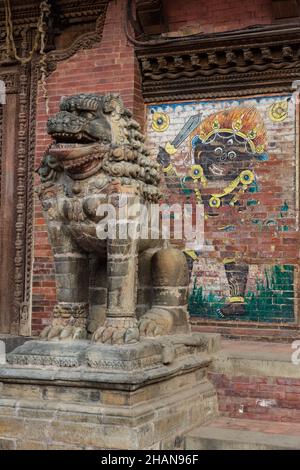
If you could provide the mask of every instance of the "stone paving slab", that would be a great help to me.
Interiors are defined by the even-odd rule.
[[[212,371],[215,372],[235,376],[243,375],[250,376],[285,377],[300,379],[300,365],[292,363],[292,354],[296,350],[292,348],[292,344],[271,343],[267,342],[244,341],[222,340],[220,351],[215,354],[213,364]]]
[[[288,423],[278,423],[263,421],[219,417],[205,425],[201,425],[191,432],[187,434],[185,442],[185,449],[190,450],[274,450],[284,449],[289,450],[300,449],[300,424]]]

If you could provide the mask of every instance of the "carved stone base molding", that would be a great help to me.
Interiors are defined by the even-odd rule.
[[[219,335],[194,334],[146,339],[136,344],[121,346],[100,345],[86,341],[52,343],[43,341],[29,341],[8,356],[9,363],[0,368],[1,397],[0,402],[1,414],[5,413],[5,427],[0,432],[1,439],[9,431],[9,437],[20,449],[28,447],[28,439],[32,440],[30,448],[59,449],[165,449],[184,448],[184,436],[192,428],[206,421],[217,414],[217,398],[215,389],[206,377],[211,361],[211,356],[219,347]],[[38,430],[35,423],[37,415],[39,419]],[[26,424],[23,417],[26,413]]]

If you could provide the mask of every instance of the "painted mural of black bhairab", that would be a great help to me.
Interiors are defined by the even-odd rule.
[[[188,271],[184,254],[174,248],[163,248],[161,239],[154,240],[137,237],[99,237],[98,228],[105,220],[109,220],[109,207],[113,207],[118,215],[124,208],[124,200],[128,211],[137,201],[142,203],[157,202],[160,197],[158,185],[160,179],[158,163],[151,161],[144,146],[144,138],[140,131],[140,127],[117,95],[80,94],[62,99],[59,112],[48,121],[48,131],[54,141],[45,154],[38,172],[41,178],[39,194],[47,223],[49,236],[54,254],[58,302],[54,309],[52,323],[42,333],[42,337],[49,340],[87,338],[106,343],[129,343],[138,341],[141,336],[155,336],[189,332],[187,309]],[[122,224],[129,225],[130,221],[123,213],[123,219],[119,218],[119,229]],[[99,207],[107,204],[107,212],[100,211]]]
[[[172,187],[174,179],[180,179],[171,161],[171,156],[175,154],[179,145],[188,137],[190,138],[194,165],[190,169],[190,175],[180,180],[180,185],[183,190],[188,179],[192,180],[197,200],[204,205],[207,220],[217,218],[223,210],[223,222],[230,219],[228,209],[237,210],[237,215],[245,209],[240,200],[245,192],[255,184],[255,175],[253,168],[256,162],[267,160],[266,147],[266,131],[261,115],[254,107],[239,106],[230,108],[213,113],[202,119],[200,114],[191,117],[184,126],[172,143],[167,143],[165,148],[160,147],[157,160],[163,167],[166,178],[167,185]],[[242,259],[242,254],[237,253],[236,247],[229,237],[224,237],[231,257],[224,258],[223,262],[230,292],[227,302],[220,310],[221,316],[234,318],[245,314],[245,297],[249,268],[248,264]],[[215,237],[207,224],[206,231],[211,238]],[[198,257],[193,251],[190,255],[194,260]]]

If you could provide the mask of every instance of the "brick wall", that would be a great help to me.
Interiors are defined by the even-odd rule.
[[[300,380],[295,378],[279,377],[245,376],[229,376],[225,374],[215,373],[210,373],[209,378],[217,389],[220,415],[233,418],[300,423]]]
[[[199,26],[204,33],[208,33],[226,31],[244,28],[249,26],[267,24],[271,24],[272,14],[272,0],[254,0],[250,2],[242,2],[234,0],[213,0],[209,1],[199,0],[164,0],[165,12],[169,25],[171,31],[176,31],[188,27]]]
[[[127,41],[124,30],[124,10],[126,2],[122,0],[115,0],[109,3],[102,41],[92,49],[80,51],[66,61],[58,63],[57,68],[50,76],[47,81],[47,90],[49,98],[50,115],[56,113],[61,96],[75,94],[81,92],[119,92],[126,106],[133,111],[135,118],[142,123],[144,114],[144,104],[142,99],[139,72],[132,45]],[[48,321],[56,298],[56,289],[54,277],[54,268],[51,248],[49,244],[46,227],[39,202],[36,197],[35,204],[34,251],[32,313],[32,326],[33,334],[38,333]],[[45,110],[45,102],[40,91],[38,98],[37,109],[36,149],[36,168],[50,140],[47,135],[46,126],[48,117]],[[36,177],[36,185],[40,178]]]

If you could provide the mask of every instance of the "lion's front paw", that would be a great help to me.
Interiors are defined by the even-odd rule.
[[[68,341],[80,339],[86,339],[87,334],[84,328],[69,325],[67,326],[59,326],[52,325],[54,326],[49,326],[44,329],[40,335],[41,339],[52,341],[61,341],[59,340]]]
[[[173,323],[173,317],[169,311],[161,308],[152,308],[145,314],[141,318],[139,324],[139,330],[141,336],[148,336],[152,337],[166,335],[170,333],[172,329]]]
[[[92,341],[104,343],[109,344],[131,344],[139,341],[139,331],[137,327],[122,327],[105,325],[98,328],[93,335]]]

